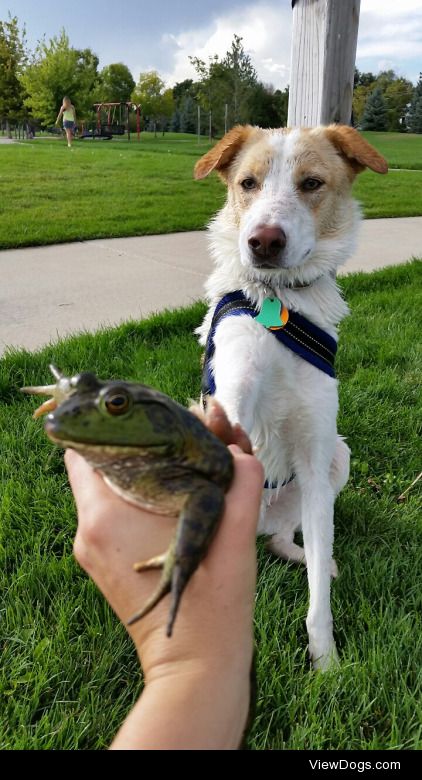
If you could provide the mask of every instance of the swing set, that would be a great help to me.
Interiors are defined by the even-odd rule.
[[[80,139],[105,140],[110,140],[113,136],[120,135],[127,135],[127,140],[130,141],[130,110],[136,110],[136,130],[138,143],[140,140],[140,105],[132,102],[105,102],[103,103],[95,103],[94,108],[96,112],[96,123],[92,123],[90,127],[82,127]]]

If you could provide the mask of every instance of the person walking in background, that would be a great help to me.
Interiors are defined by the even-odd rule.
[[[65,96],[63,102],[56,120],[56,125],[59,124],[60,119],[63,115],[63,127],[65,131],[68,144],[68,147],[71,148],[76,126],[76,111],[69,97]]]

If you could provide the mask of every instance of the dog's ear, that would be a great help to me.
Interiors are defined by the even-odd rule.
[[[326,128],[326,135],[331,143],[341,152],[357,174],[362,171],[367,167],[376,172],[382,174],[386,174],[388,170],[388,166],[387,162],[381,154],[372,146],[353,128],[345,125],[331,125]]]
[[[230,164],[233,159],[253,130],[252,126],[246,125],[237,125],[230,130],[219,142],[202,157],[198,160],[195,166],[194,173],[195,179],[202,179],[209,175],[213,170],[217,170],[220,174],[224,176],[224,171]]]

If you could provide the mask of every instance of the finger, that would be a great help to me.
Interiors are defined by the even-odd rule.
[[[252,446],[248,436],[240,425],[241,424],[236,423],[233,427],[232,432],[233,438],[233,442],[237,444],[243,451],[243,452],[248,454],[252,454]]]
[[[209,430],[222,441],[226,444],[231,444],[233,441],[232,427],[224,410],[220,404],[215,399],[211,399],[208,404],[205,416],[205,423]]]
[[[230,452],[234,455],[238,455],[245,454],[241,448],[238,444],[233,443],[227,446]]]
[[[205,418],[205,423],[210,430],[227,445],[234,443],[238,444],[245,453],[252,453],[252,447],[248,436],[238,423],[232,426],[225,411],[216,399],[210,399]]]

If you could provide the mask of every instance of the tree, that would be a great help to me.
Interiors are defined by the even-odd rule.
[[[181,104],[187,96],[193,96],[194,88],[194,83],[192,79],[185,79],[184,81],[176,83],[173,89],[173,97],[177,108],[180,109]]]
[[[258,82],[252,89],[250,94],[248,103],[249,111],[249,122],[265,128],[286,126],[287,122],[288,96],[288,87],[284,91],[276,90],[271,86]]]
[[[149,71],[141,73],[137,84],[132,94],[132,101],[140,104],[143,116],[152,123],[155,135],[156,135],[157,123],[161,123],[162,129],[164,131],[166,122],[172,115],[174,108],[173,90],[169,89],[165,89],[165,85],[157,71]]]
[[[180,108],[180,132],[189,133],[193,133],[197,132],[197,106],[195,103],[194,99],[190,94],[186,94]]]
[[[387,105],[388,113],[388,129],[392,131],[402,130],[403,132],[406,129],[405,120],[408,105],[411,103],[414,91],[413,83],[402,77],[396,78],[387,85],[384,93],[384,97]]]
[[[248,114],[248,102],[252,89],[257,85],[257,75],[250,56],[244,50],[242,38],[234,34],[231,48],[227,53],[222,63],[222,70],[221,75],[227,83],[232,98],[233,116],[234,124],[241,122],[245,122]]]
[[[124,63],[115,63],[104,67],[99,76],[99,84],[98,93],[99,101],[104,102],[126,102],[130,101],[132,93],[135,87],[135,82],[129,69]]]
[[[170,125],[169,128],[171,132],[175,132],[176,133],[181,132],[181,117],[179,109],[176,108],[174,111],[170,121]]]
[[[26,61],[25,30],[20,31],[17,17],[9,17],[8,21],[0,21],[0,117],[6,120],[9,132],[9,122],[22,117],[24,93],[20,78]]]
[[[62,30],[59,37],[54,37],[47,43],[43,41],[39,42],[36,49],[31,62],[22,75],[21,80],[27,93],[25,103],[31,110],[33,115],[42,121],[45,125],[52,124],[55,120],[64,95],[68,95],[74,104],[77,112],[77,116],[82,118],[88,116],[91,112],[94,99],[94,91],[98,83],[98,58],[90,49],[78,50],[71,47],[66,32]]]
[[[418,82],[416,86],[407,117],[407,126],[410,132],[417,133],[422,133],[422,74],[421,72]]]
[[[171,129],[176,132],[193,133],[197,132],[197,106],[194,99],[196,95],[197,86],[192,79],[185,79],[184,81],[176,83],[173,89],[173,94],[175,109],[171,122]]]
[[[354,124],[360,125],[361,123],[367,101],[369,96],[375,87],[373,83],[372,85],[360,85],[356,86],[353,93],[352,106],[353,118]]]
[[[409,111],[407,121],[407,125],[410,132],[417,133],[422,133],[422,97],[416,97],[412,102]]]
[[[212,120],[216,122],[217,109],[220,115],[219,120],[221,126],[221,118],[223,110],[224,98],[222,100],[221,87],[221,64],[218,55],[209,57],[208,64],[204,61],[197,57],[189,57],[190,62],[194,67],[200,80],[196,83],[196,97],[200,106],[204,111],[209,112]],[[213,133],[211,124],[210,126],[210,137]]]
[[[250,56],[244,51],[242,38],[235,35],[232,42],[231,47],[222,60],[216,55],[209,58],[208,63],[196,57],[189,58],[197,73],[199,79],[196,85],[196,95],[202,109],[212,114],[212,122],[211,133],[215,130],[222,133],[225,123],[225,108],[227,104],[228,112],[229,126],[239,122],[248,122],[250,115],[249,103],[253,90],[257,83],[257,75]]]
[[[159,118],[163,135],[168,125],[172,115],[174,111],[174,104],[173,91],[170,87],[163,92],[161,99],[159,107]]]
[[[359,86],[367,87],[372,85],[377,77],[371,72],[360,72],[355,66],[354,79],[354,86],[355,88]]]
[[[362,130],[369,130],[384,131],[388,129],[388,116],[387,107],[380,87],[376,87],[368,97],[362,119]]]
[[[362,121],[366,105],[370,95],[376,88],[380,88],[386,103],[388,123],[388,130],[396,131],[405,129],[405,119],[407,112],[407,108],[412,98],[413,92],[413,86],[411,82],[404,78],[397,76],[393,70],[380,71],[376,76],[372,73],[362,73],[355,69],[355,84],[353,96],[353,115],[355,123],[360,124]]]

